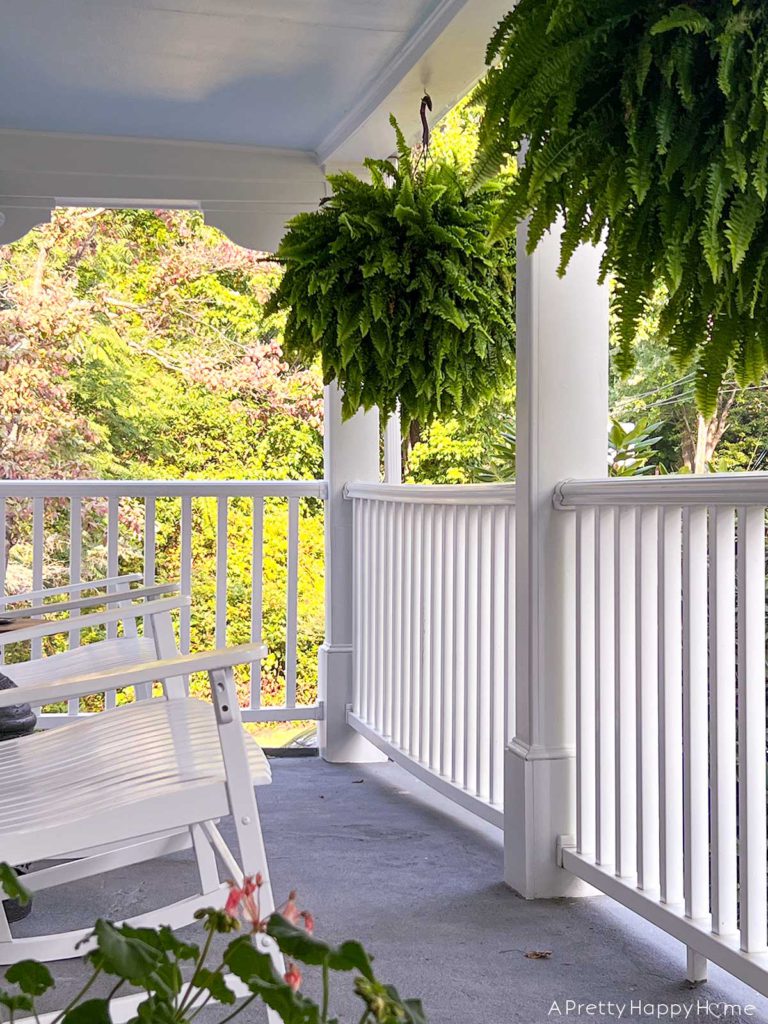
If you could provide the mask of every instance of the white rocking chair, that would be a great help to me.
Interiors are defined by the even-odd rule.
[[[179,652],[171,633],[155,639],[151,628],[152,616],[146,616],[143,636],[138,633],[137,620],[144,617],[140,609],[143,603],[178,593],[178,583],[170,583],[130,589],[131,585],[143,581],[138,574],[78,583],[0,598],[0,619],[17,627],[0,632],[0,653],[8,645],[29,639],[32,643],[32,660],[12,665],[7,672],[19,686],[86,672],[96,668],[105,669],[173,656]],[[43,658],[41,648],[42,637],[69,633],[71,647],[66,651]],[[106,626],[107,638],[79,647],[80,631],[88,626]],[[98,619],[95,614],[85,617],[82,612],[99,606],[112,607],[113,614]],[[25,620],[68,612],[68,617],[27,625]],[[149,687],[142,687],[136,695],[139,699],[150,695]],[[86,591],[101,591],[84,597],[73,597]],[[50,600],[61,596],[70,596],[68,601]],[[122,636],[117,636],[118,623],[122,623]]]
[[[271,782],[269,765],[259,746],[243,731],[232,667],[265,657],[265,648],[257,643],[200,654],[173,657],[66,677],[24,680],[23,699],[38,705],[162,682],[164,695],[86,717],[62,727],[0,744],[0,860],[13,864],[51,860],[58,862],[26,874],[24,884],[32,892],[147,860],[180,847],[173,837],[182,834],[194,847],[199,879],[198,891],[186,899],[128,920],[134,924],[166,924],[174,928],[190,923],[197,908],[224,905],[228,887],[220,882],[217,857],[233,880],[258,873],[264,877],[262,908],[267,914],[274,906],[253,786]],[[32,957],[46,961],[83,955],[75,946],[88,934],[87,929],[16,939],[0,905],[0,965]],[[186,601],[179,598],[109,611],[77,619],[78,625],[104,623],[107,616],[139,615],[151,618],[154,642],[173,637],[171,611]],[[186,696],[184,678],[194,672],[208,673],[213,705]],[[228,848],[216,826],[218,818],[233,814],[240,853],[239,862]],[[0,708],[19,702],[19,691],[0,691]],[[62,622],[29,628],[54,631]]]

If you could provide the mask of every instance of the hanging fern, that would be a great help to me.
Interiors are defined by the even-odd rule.
[[[695,363],[698,401],[705,416],[714,410],[720,381],[731,364],[742,382],[759,380],[768,366],[768,6],[764,0],[549,0],[522,0],[499,25],[487,52],[490,69],[476,96],[484,108],[475,181],[481,181],[528,144],[524,165],[511,186],[494,227],[494,237],[503,237],[523,218],[530,217],[529,245],[532,249],[558,218],[564,220],[561,273],[579,243],[606,241],[602,272],[618,281],[614,293],[624,367],[629,365],[637,323],[659,282],[664,282],[669,299],[661,319],[670,345],[680,362]]]
[[[277,253],[287,269],[267,308],[272,312],[286,309],[285,350],[290,357],[307,363],[321,357],[325,383],[335,380],[344,388],[344,416],[377,406],[385,417],[394,412],[398,403],[403,421],[425,424],[438,416],[468,414],[510,380],[514,359],[514,241],[504,238],[489,245],[488,234],[508,187],[509,178],[492,180],[470,193],[468,179],[453,162],[433,161],[414,167],[403,135],[393,118],[399,161],[366,161],[371,181],[363,181],[348,172],[328,177],[333,195],[315,212],[300,214],[292,220]]]

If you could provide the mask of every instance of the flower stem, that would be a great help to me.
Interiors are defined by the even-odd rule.
[[[183,1013],[191,1003],[197,999],[198,991],[194,986],[194,979],[199,970],[202,968],[207,958],[213,939],[214,931],[210,924],[207,928],[207,937],[201,952],[195,964],[192,976],[186,991],[176,1011],[175,1020],[183,1020]]]
[[[67,1006],[57,1015],[52,1024],[59,1024],[70,1010],[76,1006],[80,1002],[82,998],[90,989],[100,974],[102,969],[101,967],[97,967],[87,982],[73,998]]]
[[[227,1016],[220,1021],[219,1024],[226,1024],[240,1013],[256,999],[259,993],[254,993],[246,999]]]
[[[328,1021],[329,995],[329,968],[327,960],[323,962],[322,971],[323,994],[322,1001],[322,1014],[321,1019],[324,1024]]]

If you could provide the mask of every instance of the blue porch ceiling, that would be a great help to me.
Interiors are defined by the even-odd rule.
[[[4,0],[0,38],[0,128],[52,132],[230,143],[315,151],[355,106],[370,83],[383,76],[420,29],[449,5],[454,13],[465,4],[438,0]]]

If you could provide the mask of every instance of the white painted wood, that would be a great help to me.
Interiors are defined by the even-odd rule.
[[[59,615],[65,612],[71,612],[70,618],[75,617],[75,613],[85,609],[114,604],[121,604],[127,600],[132,602],[143,601],[178,592],[181,586],[176,583],[167,583],[144,588],[122,589],[67,601],[53,601],[35,604],[31,603],[22,608],[11,608],[3,610],[2,617],[7,620],[21,620],[51,614]],[[99,581],[90,584],[93,589],[106,585]],[[116,636],[115,623],[109,623],[109,628]],[[120,584],[109,584],[110,588],[117,588]]]
[[[615,511],[610,508],[601,508],[598,513],[596,543],[596,576],[597,584],[595,625],[596,631],[596,771],[595,782],[596,824],[596,850],[597,864],[610,865],[615,863],[616,841],[616,777],[615,768],[616,724],[616,691],[615,626],[616,614],[614,591],[616,579],[614,570],[615,548]]]
[[[456,618],[454,562],[456,557],[456,528],[457,508],[442,509],[443,534],[441,574],[442,582],[440,658],[441,670],[441,695],[439,720],[435,726],[440,740],[440,755],[436,768],[442,776],[452,777],[455,713],[455,663],[453,655],[455,630],[463,628]],[[503,745],[498,752],[503,760]]]
[[[681,508],[673,506],[660,510],[659,553],[659,728],[660,742],[659,765],[660,807],[660,884],[662,902],[677,904],[683,901],[683,791],[682,642],[682,578],[681,547],[682,543]]]
[[[70,498],[69,572],[70,588],[69,594],[80,592],[75,589],[81,580],[82,568],[82,501],[78,498]],[[79,646],[81,635],[80,631],[76,629],[71,631],[68,636],[68,646],[71,648]],[[75,705],[68,708],[70,714],[77,714],[78,709]]]
[[[683,732],[684,778],[683,801],[684,890],[686,913],[690,918],[700,918],[709,913],[708,707],[707,621],[707,508],[689,508],[684,512],[683,523]]]
[[[403,556],[405,507],[400,504],[396,509],[392,521],[393,534],[391,596],[392,600],[392,617],[391,626],[392,644],[391,667],[391,691],[392,695],[391,714],[389,722],[389,734],[395,744],[402,744],[403,703],[406,699],[403,674],[403,649],[404,641],[403,618],[405,561]]]
[[[193,508],[191,495],[185,495],[181,497],[180,513],[180,557],[179,576],[181,592],[191,597],[192,591],[192,550]],[[191,606],[181,610],[179,626],[179,644],[181,653],[189,653],[191,648]]]
[[[731,473],[695,475],[691,474],[587,479],[564,479],[554,487],[554,504],[558,509],[571,509],[580,506],[606,505],[619,506],[714,506],[733,507],[735,495],[742,504],[768,506],[768,474],[761,472],[736,474]]]
[[[69,583],[58,587],[45,588],[38,591],[29,591],[0,597],[0,608],[6,608],[11,605],[43,600],[53,597],[81,593],[89,590],[129,587],[133,584],[142,581],[143,577],[139,574],[127,574],[117,577],[82,581]]]
[[[597,284],[601,252],[588,246],[577,251],[564,278],[558,277],[560,231],[556,228],[545,237],[531,256],[527,252],[527,227],[522,224],[518,232],[516,296],[517,332],[516,633],[516,699],[515,732],[506,757],[505,828],[505,876],[508,884],[527,897],[556,897],[583,891],[583,887],[556,864],[557,836],[575,834],[575,637],[574,520],[552,508],[553,488],[567,476],[590,478],[607,472],[608,350],[608,290]]]
[[[740,506],[738,514],[738,701],[739,787],[739,833],[740,925],[741,947],[747,953],[763,952],[767,946],[766,922],[768,915],[766,900],[766,775],[765,728],[766,706],[765,670],[765,509],[760,506]]]
[[[296,701],[297,646],[298,590],[299,532],[299,498],[290,498],[288,505],[287,583],[286,610],[286,705],[295,707]]]
[[[384,427],[384,483],[398,485],[402,483],[402,435],[399,412],[395,411],[387,420]]]
[[[107,498],[113,495],[124,497],[147,498],[214,497],[311,497],[323,499],[327,496],[328,486],[325,480],[280,481],[248,481],[166,480],[138,481],[81,479],[77,480],[0,480],[0,498]]]
[[[737,793],[736,608],[735,509],[715,508],[709,511],[709,643],[711,815],[712,928],[715,933],[726,935],[737,931],[738,908],[737,903]]]
[[[660,880],[659,863],[659,777],[658,770],[659,748],[658,608],[659,594],[658,565],[658,509],[651,507],[637,511],[636,566],[636,679],[637,709],[636,713],[637,789],[637,882],[640,889],[657,889]]]
[[[441,779],[441,791],[450,792],[449,785],[484,806],[499,808],[503,801],[503,760],[508,709],[506,692],[512,684],[508,615],[514,601],[508,569],[513,542],[514,509],[492,501],[486,506],[462,503],[465,488],[457,485],[452,503],[445,488],[434,505],[425,498],[414,503],[408,487],[361,488],[359,497],[350,499],[354,509],[356,581],[355,636],[357,681],[348,722],[382,751],[399,750],[398,762]]]
[[[242,730],[232,669],[265,652],[259,645],[243,645],[239,648],[171,659],[29,687],[30,697],[53,700],[176,678],[195,671],[209,672],[214,706],[188,698],[147,700],[99,714],[60,729],[5,743],[0,751],[0,770],[5,781],[0,799],[0,836],[4,853],[13,863],[62,858],[89,847],[96,851],[73,863],[77,878],[152,857],[159,852],[158,841],[169,850],[169,830],[192,828],[206,904],[225,901],[226,888],[216,889],[216,871],[205,833],[198,826],[229,813],[234,815],[243,872],[261,872],[265,879],[262,907],[274,907],[253,786],[270,782],[270,767],[259,747]],[[82,954],[76,945],[84,933],[72,932],[20,940],[0,934],[0,963],[10,963],[30,956],[53,960]],[[190,921],[201,900],[198,896],[142,917],[145,924],[157,920],[177,926]],[[44,885],[74,877],[65,864],[57,879],[49,872]],[[152,608],[157,618],[170,619],[170,608],[158,613],[159,601]],[[5,693],[0,706],[9,704]],[[156,639],[164,633],[156,627]]]
[[[577,848],[580,853],[594,853],[596,833],[596,726],[597,696],[595,684],[597,677],[596,652],[596,579],[597,548],[595,543],[596,513],[590,508],[577,513],[576,534],[576,717],[577,743],[576,763],[577,807]]]
[[[144,580],[146,584],[151,585],[155,582],[156,560],[156,495],[148,492],[145,497],[144,557]]]
[[[119,496],[113,495],[108,498],[107,503],[107,566],[106,577],[115,577],[119,575],[119,567],[118,563],[119,553]],[[114,639],[117,635],[117,623],[112,623],[107,626],[107,639]]]
[[[228,500],[226,496],[216,498],[216,546],[215,550],[216,570],[215,596],[214,600],[215,632],[216,645],[220,647],[226,646],[228,620],[227,609],[228,581]]]
[[[324,461],[326,482],[321,493],[327,495],[325,515],[325,641],[319,654],[319,697],[324,709],[324,718],[317,734],[321,755],[328,761],[346,762],[382,760],[382,756],[347,724],[346,711],[353,698],[353,662],[354,586],[352,504],[344,500],[344,486],[350,479],[377,481],[379,474],[379,426],[377,413],[359,413],[345,422],[341,415],[342,394],[334,384],[325,388],[324,425]]]
[[[45,543],[44,526],[45,500],[41,495],[32,499],[32,591],[42,589],[44,577],[44,563]],[[40,638],[33,638],[31,645],[31,658],[39,658],[43,652]]]
[[[433,570],[435,550],[434,537],[435,509],[425,505],[423,509],[423,537],[421,570],[422,580],[422,598],[420,618],[421,640],[421,664],[419,697],[420,727],[419,732],[418,755],[419,760],[428,765],[431,761],[433,704],[435,679],[432,662],[433,646],[433,636],[438,627],[438,623],[434,621],[433,597],[435,582]]]
[[[253,498],[252,504],[251,528],[252,532],[251,553],[251,623],[250,636],[253,643],[262,636],[263,612],[263,559],[264,537],[264,503],[262,498]],[[249,677],[250,708],[258,708],[261,704],[261,660],[249,664]]]
[[[503,812],[501,806],[492,806],[465,789],[456,787],[450,779],[440,776],[428,766],[408,755],[382,736],[367,723],[358,718],[353,712],[349,710],[348,717],[351,726],[390,759],[408,771],[420,780],[465,809],[471,811],[484,820],[501,828],[503,824]]]
[[[636,618],[635,605],[636,589],[635,542],[636,534],[635,513],[633,509],[616,509],[614,569],[616,689],[615,698],[616,813],[616,853],[615,866],[618,877],[635,876],[637,868],[637,791],[636,774],[637,764],[636,741]]]
[[[465,627],[467,621],[467,566],[468,508],[461,504],[456,511],[456,556],[454,562],[454,581],[455,627],[453,643],[454,681],[454,715],[453,748],[451,754],[451,768],[450,777],[453,783],[465,791],[467,786],[466,764],[464,754],[466,748],[467,666],[467,631]]]
[[[347,499],[364,498],[375,501],[392,501],[430,505],[443,504],[467,506],[472,505],[502,505],[507,506],[515,503],[515,484],[429,485],[416,485],[412,484],[396,485],[355,481],[345,484],[344,495]]]
[[[701,958],[715,963],[764,995],[768,995],[768,954],[762,953],[745,955],[740,949],[737,936],[720,936],[711,931],[709,919],[691,920],[685,915],[683,903],[664,904],[655,893],[641,891],[625,880],[619,879],[609,869],[598,867],[587,855],[578,855],[574,849],[563,849],[563,863],[567,869],[699,953]]]

